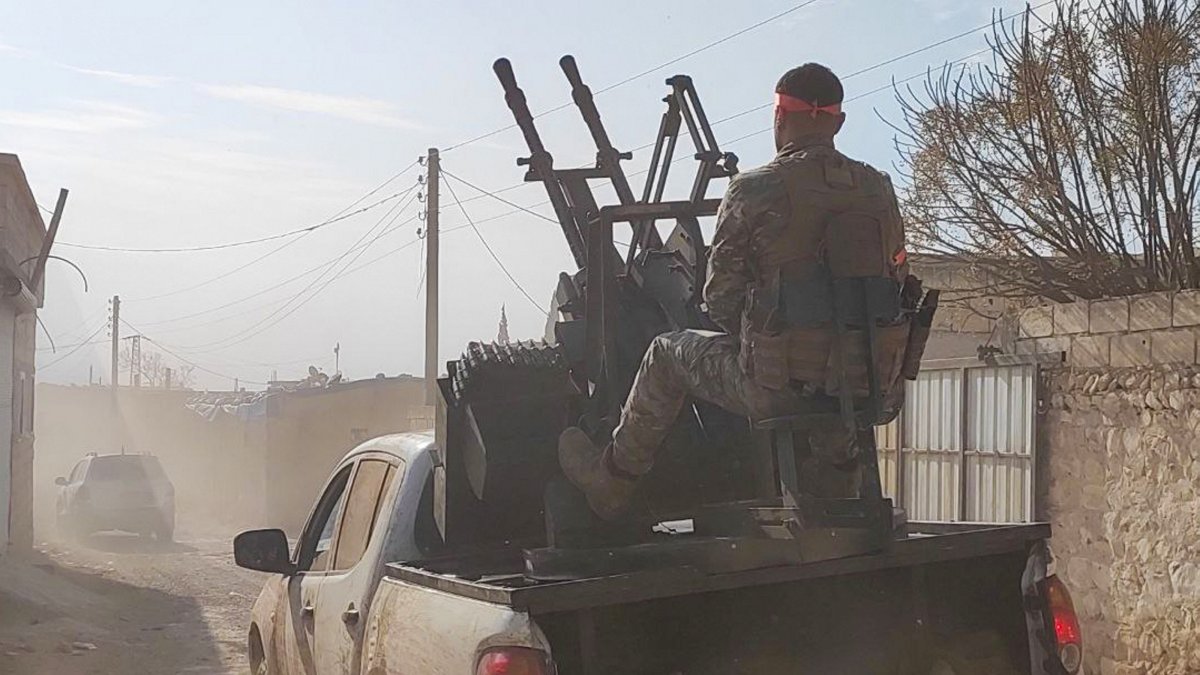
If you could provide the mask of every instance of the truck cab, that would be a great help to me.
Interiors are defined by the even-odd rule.
[[[433,436],[410,432],[373,439],[355,448],[334,468],[290,554],[282,530],[266,530],[244,533],[242,543],[263,554],[260,563],[270,560],[278,564],[253,607],[249,633],[249,653],[253,673],[358,673],[368,610],[387,561],[420,559],[436,549],[438,538],[432,515],[432,498]]]

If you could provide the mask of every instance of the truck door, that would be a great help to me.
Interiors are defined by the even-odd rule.
[[[322,494],[302,534],[297,547],[296,560],[298,573],[287,579],[285,607],[280,607],[282,635],[275,642],[279,650],[278,656],[284,672],[290,675],[313,675],[319,672],[314,661],[314,649],[315,609],[321,581],[328,573],[334,553],[335,530],[339,522],[353,465],[348,464],[337,471]]]
[[[393,501],[393,494],[402,482],[404,463],[391,455],[366,455],[359,461],[351,482],[335,537],[333,557],[326,573],[322,578],[315,608],[315,657],[318,674],[358,674],[361,655],[363,632],[367,622],[366,611],[382,570],[381,547],[389,522],[388,513],[381,509]]]

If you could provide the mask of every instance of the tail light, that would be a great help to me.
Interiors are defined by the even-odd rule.
[[[539,650],[522,647],[501,647],[486,650],[479,659],[475,675],[553,675],[554,668],[547,654]]]
[[[1041,581],[1041,594],[1047,606],[1060,661],[1067,672],[1073,674],[1079,671],[1082,660],[1082,642],[1079,622],[1069,593],[1064,583],[1054,574]]]

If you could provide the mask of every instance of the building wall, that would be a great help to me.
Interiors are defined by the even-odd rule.
[[[16,315],[14,324],[13,357],[11,479],[10,544],[14,549],[30,550],[34,540],[34,455],[35,439],[34,428],[35,388],[35,360],[36,316],[32,311]]]
[[[12,477],[13,462],[12,445],[13,429],[12,424],[13,416],[12,406],[13,344],[15,317],[15,310],[9,302],[0,300],[0,553],[7,549],[11,541],[11,532],[18,528],[13,527],[12,514],[20,509],[15,508]]]
[[[33,435],[28,423],[32,394],[36,305],[40,304],[41,283],[32,296],[27,292],[17,296],[0,299],[3,309],[0,313],[0,351],[0,403],[0,502],[0,555],[9,547],[18,550],[28,549],[32,543],[32,489]],[[46,229],[19,161],[15,155],[0,153],[0,280],[6,283],[16,277],[24,287],[34,265],[21,263],[39,253]]]

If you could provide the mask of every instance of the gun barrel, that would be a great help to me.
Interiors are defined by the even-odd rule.
[[[582,235],[582,230],[571,209],[562,188],[555,175],[552,156],[545,148],[538,133],[524,93],[518,85],[510,61],[505,58],[498,58],[492,66],[504,90],[506,103],[510,109],[531,153],[528,159],[529,175],[543,183],[573,257],[580,268],[586,265],[586,250]]]

